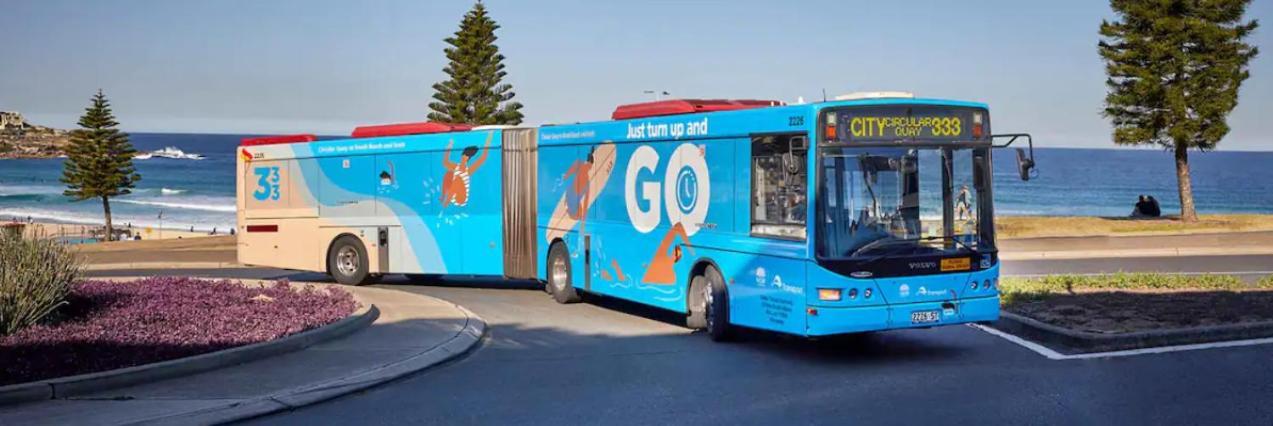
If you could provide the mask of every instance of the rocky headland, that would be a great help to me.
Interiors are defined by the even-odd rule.
[[[53,158],[63,155],[63,149],[69,142],[69,132],[63,130],[31,124],[24,119],[20,113],[0,111],[0,158]]]

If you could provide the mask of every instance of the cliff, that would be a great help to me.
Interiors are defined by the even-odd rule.
[[[69,141],[69,133],[62,130],[27,123],[20,113],[0,111],[0,158],[50,158],[62,156],[64,147]]]

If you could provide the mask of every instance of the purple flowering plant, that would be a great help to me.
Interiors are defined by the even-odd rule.
[[[234,281],[171,277],[153,277],[126,282],[87,280],[74,285],[65,305],[43,322],[0,339],[0,385],[4,385],[114,369],[179,358],[275,339],[318,327],[345,318],[358,308],[351,293],[339,288],[293,287],[285,280],[264,286],[244,285]]]

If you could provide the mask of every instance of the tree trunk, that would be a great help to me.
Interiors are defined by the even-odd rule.
[[[105,222],[105,241],[113,241],[113,234],[112,221],[109,201],[107,197],[102,197],[103,206],[104,210]]]
[[[1180,217],[1183,222],[1194,222],[1198,220],[1193,200],[1190,173],[1188,158],[1188,145],[1177,142],[1175,148],[1175,160],[1178,183],[1179,197],[1181,209]]]

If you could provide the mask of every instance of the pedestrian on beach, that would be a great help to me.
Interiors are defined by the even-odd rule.
[[[971,214],[970,190],[966,184],[961,186],[956,198],[955,205],[955,212],[958,220],[967,220]]]

